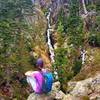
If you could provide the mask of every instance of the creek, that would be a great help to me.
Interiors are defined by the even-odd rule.
[[[50,58],[52,63],[54,63],[55,60],[54,59],[55,54],[54,53],[54,49],[52,44],[51,37],[50,39],[52,32],[52,30],[50,22],[51,18],[51,13],[52,9],[50,7],[48,10],[48,13],[46,17],[47,19],[47,34],[46,32],[47,39],[47,43],[49,48]]]

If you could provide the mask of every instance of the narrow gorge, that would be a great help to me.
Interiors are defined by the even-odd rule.
[[[43,58],[45,68],[50,69],[53,74],[54,81],[51,93],[50,98],[53,97],[53,99],[58,100],[99,100],[100,98],[100,52],[100,0],[1,0],[0,3],[0,100],[25,100],[29,97],[33,98],[32,97],[36,96],[31,89],[27,83],[25,73],[30,70],[34,71],[38,69],[36,69],[36,62],[39,57]],[[45,100],[44,98],[40,96],[41,99]],[[49,95],[45,99],[48,100]],[[33,99],[28,99],[31,100]]]

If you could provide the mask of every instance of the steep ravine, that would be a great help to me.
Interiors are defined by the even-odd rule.
[[[51,93],[47,94],[49,95],[42,94],[44,95],[38,95],[38,96],[33,93],[31,94],[30,95],[27,100],[37,100],[35,99],[40,100],[100,100],[100,74],[98,73],[93,77],[91,77],[81,81],[72,81],[68,82],[67,94],[66,92],[66,94],[61,91],[60,88],[60,84],[59,82],[55,82],[53,85]]]

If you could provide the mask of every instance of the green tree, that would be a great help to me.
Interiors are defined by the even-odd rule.
[[[63,46],[64,41],[65,39],[65,37],[66,33],[65,35],[66,31],[66,20],[65,22],[66,18],[66,14],[64,13],[64,9],[63,6],[59,12],[57,23],[57,27],[58,37],[57,35],[58,41],[57,41],[59,45],[59,46]]]
[[[69,33],[67,33],[69,37],[69,44],[73,44],[74,46],[74,47],[78,48],[81,44],[82,46],[84,34],[83,33],[83,23],[79,15],[79,0],[71,0],[70,6],[69,10],[70,8],[70,14],[68,19],[67,20],[67,32]]]
[[[24,12],[26,11],[30,13],[31,10],[32,12],[32,5],[31,0],[0,0],[0,78],[4,80],[1,80],[0,83],[1,85],[2,81],[3,81],[7,80],[8,82],[12,81],[13,82],[12,78],[11,78],[16,71],[18,71],[23,74],[25,71],[31,68],[32,68],[32,66],[29,61],[31,59],[29,53],[28,49],[27,48],[27,44],[24,43],[28,40],[27,39],[26,34],[29,34],[32,30],[25,24],[24,17]],[[18,83],[14,83],[15,87],[17,87],[16,84]],[[18,94],[19,96],[20,94],[20,93]],[[20,83],[19,86],[21,85]],[[22,96],[21,99],[23,98]],[[15,92],[16,93],[16,89]]]

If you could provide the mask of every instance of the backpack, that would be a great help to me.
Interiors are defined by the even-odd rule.
[[[53,82],[53,76],[51,72],[45,72],[47,73],[43,73],[44,80],[45,80],[43,84],[42,89],[43,93],[47,93],[51,91]]]
[[[53,82],[53,76],[51,72],[36,72],[35,70],[34,74],[30,75],[32,76],[27,76],[27,81],[30,85],[31,84],[32,87],[35,93],[38,94],[47,93],[51,91]]]

